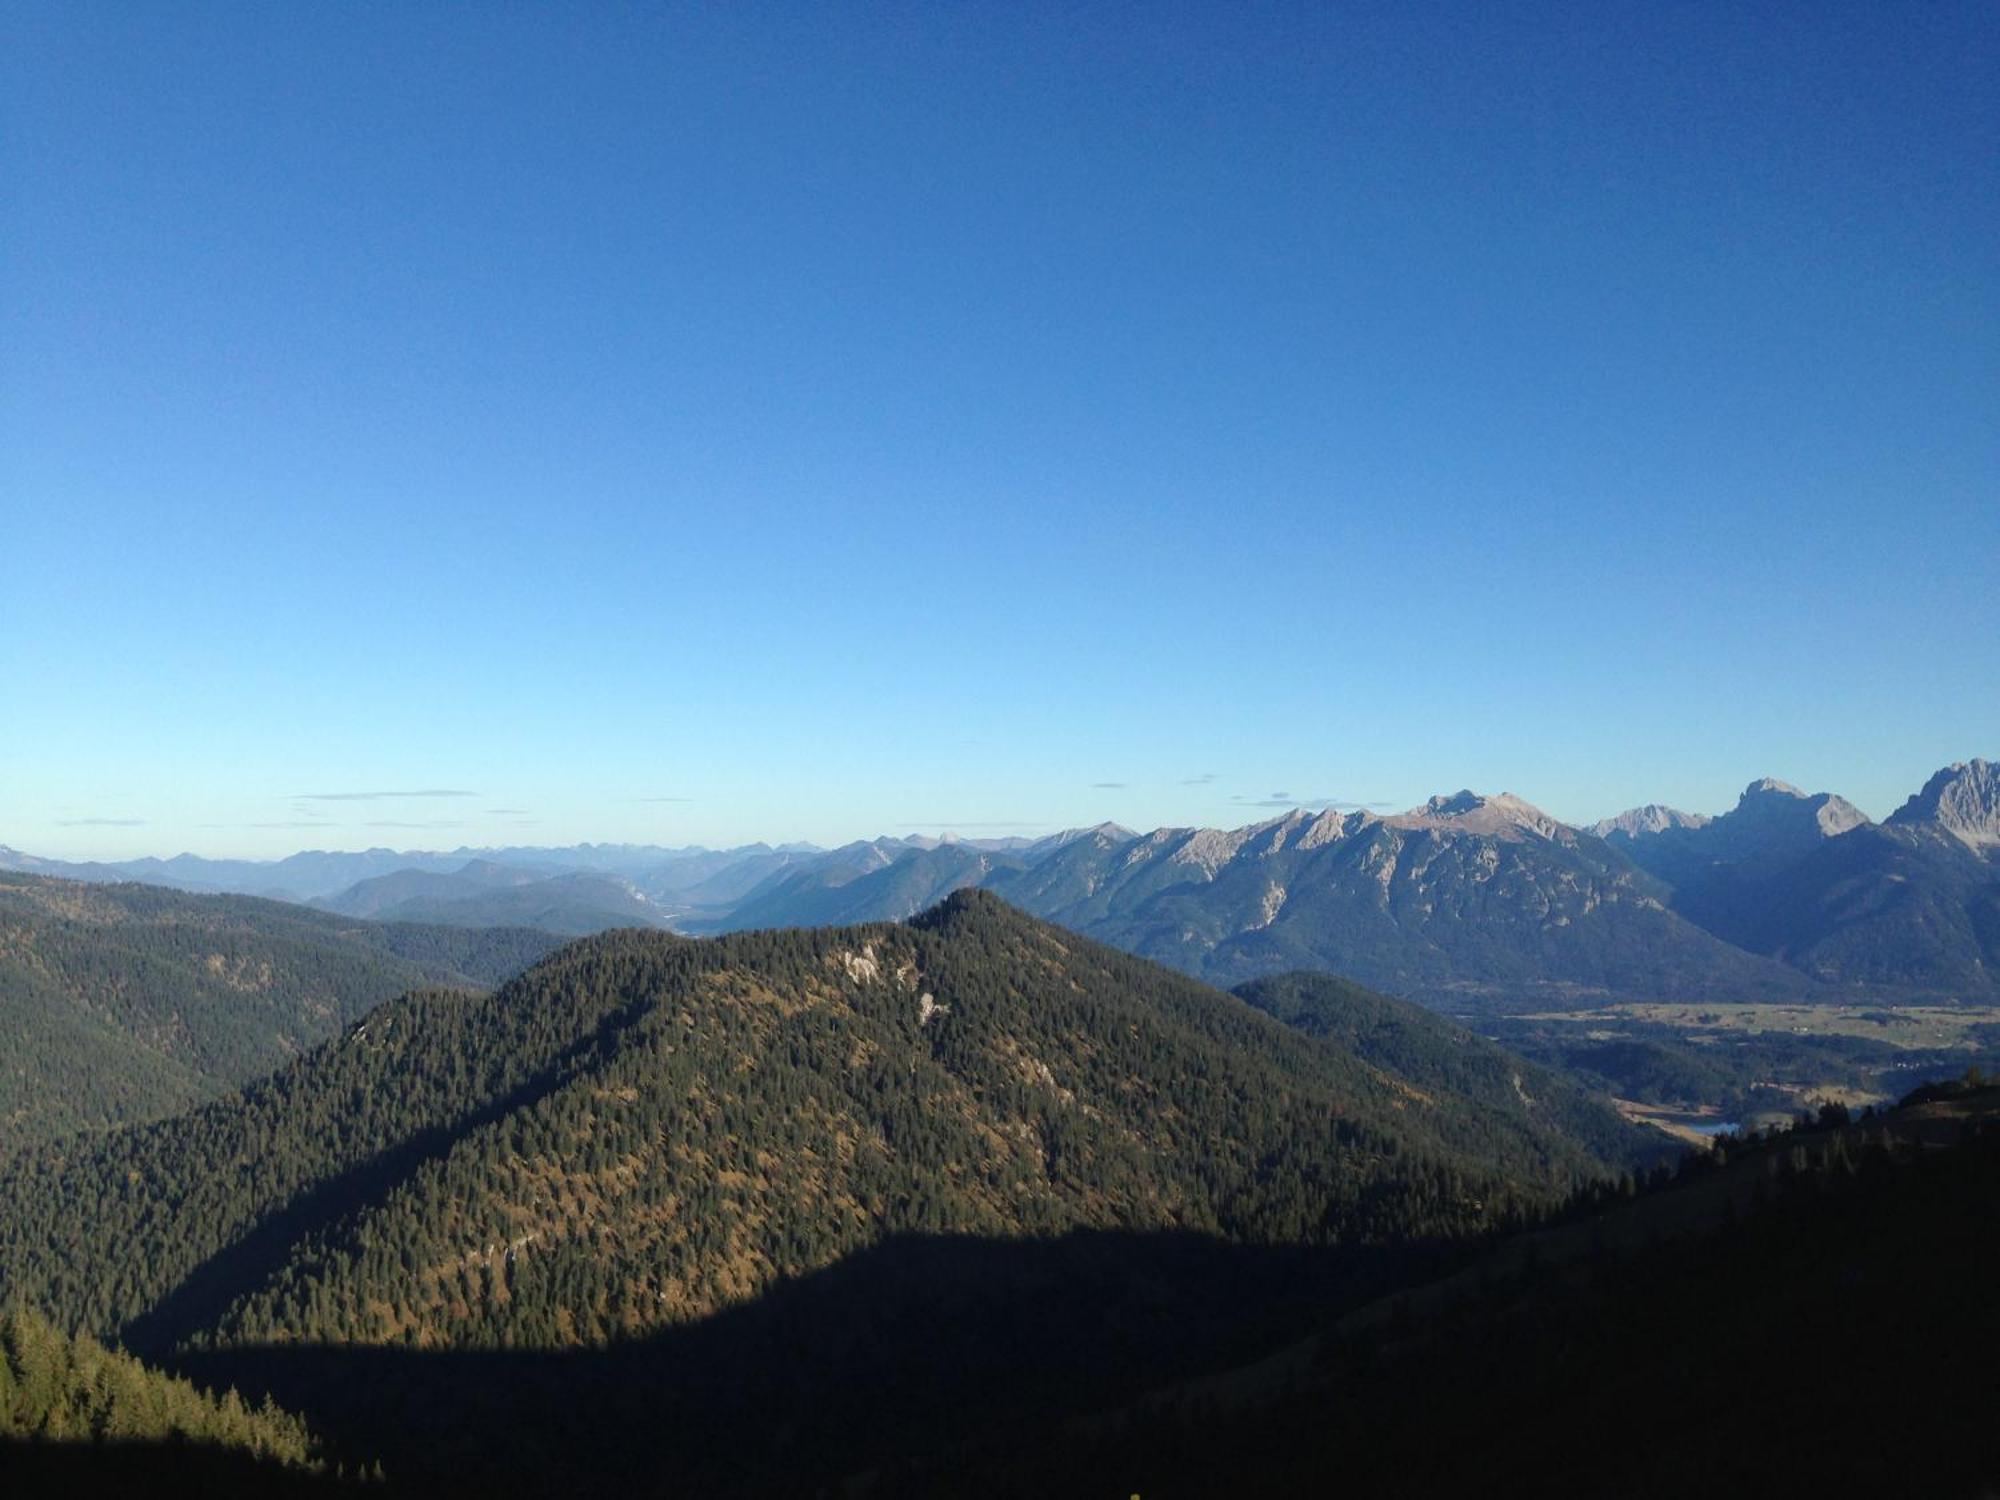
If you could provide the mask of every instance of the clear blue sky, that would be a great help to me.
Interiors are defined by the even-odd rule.
[[[2000,14],[1993,4],[1248,6],[5,4],[0,41],[0,842],[62,856],[616,839],[713,842],[1083,823],[1248,822],[1287,797],[1405,805],[1439,789],[1511,789],[1575,820],[1655,799],[1712,812],[1759,774],[1841,791],[1879,817],[1943,761],[2000,753]]]

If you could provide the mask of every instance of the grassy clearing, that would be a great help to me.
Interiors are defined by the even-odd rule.
[[[1586,1010],[1544,1012],[1519,1019],[1581,1026],[1596,1041],[1620,1035],[1620,1022],[1675,1028],[1690,1042],[1719,1039],[1728,1034],[1772,1034],[1821,1037],[1842,1036],[1865,1039],[1907,1050],[1975,1050],[1978,1027],[2000,1024],[2000,1006],[1920,1006],[1858,1005],[1620,1003]]]

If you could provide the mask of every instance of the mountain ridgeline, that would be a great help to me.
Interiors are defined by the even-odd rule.
[[[1734,811],[1702,823],[1606,829],[1607,841],[1668,886],[1675,911],[1744,951],[1778,959],[1824,985],[1870,985],[1992,1000],[2000,990],[2000,768],[1978,760],[1944,768],[1883,824],[1873,824],[1843,799],[1765,779],[1747,788]]]
[[[963,886],[987,887],[1021,909],[1221,985],[1297,968],[1323,969],[1453,1010],[1609,1000],[1785,1000],[1868,990],[1990,1001],[2000,996],[2000,770],[1979,759],[1946,767],[1879,826],[1842,798],[1767,779],[1752,783],[1732,812],[1713,817],[1650,804],[1586,828],[1570,827],[1514,796],[1444,795],[1402,814],[1301,810],[1246,828],[1164,828],[1142,835],[1110,823],[1039,840],[883,838],[829,850],[760,844],[722,851],[602,845],[426,854],[302,854],[267,865],[179,857],[109,866],[61,866],[0,848],[0,866],[73,876],[278,890],[344,914],[460,925],[532,925],[572,935],[632,924],[698,933],[904,919]]]
[[[1223,984],[1302,967],[1340,972],[1378,989],[1434,1000],[1488,994],[1629,993],[1779,995],[1799,989],[1797,974],[1717,940],[1669,911],[1666,891],[1594,837],[1561,826],[1516,801],[1459,795],[1398,819],[1360,813],[1293,813],[1272,823],[1234,831],[1164,830],[1123,843],[1110,836],[1073,840],[1034,868],[990,883],[995,891],[1075,929]]]

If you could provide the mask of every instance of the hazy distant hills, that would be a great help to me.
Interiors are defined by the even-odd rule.
[[[581,935],[613,927],[663,925],[666,913],[621,877],[576,871],[551,875],[485,860],[476,860],[448,873],[409,869],[363,881],[338,894],[312,903],[326,910],[383,921],[439,924],[463,927],[528,926],[563,935]]]
[[[284,903],[231,896],[206,896],[132,884],[87,884],[0,872],[0,1152],[65,1131],[156,1118],[240,1084],[294,1057],[374,1006],[418,984],[491,985],[540,957],[557,942],[549,933],[518,928],[494,931],[358,922]]]
[[[901,919],[965,885],[988,887],[1022,909],[1222,985],[1298,967],[1340,972],[1382,989],[1455,1005],[1576,998],[1762,998],[1854,985],[1987,997],[2000,990],[2000,794],[1995,767],[1977,759],[1944,769],[1879,826],[1842,798],[1760,779],[1719,817],[1649,804],[1583,829],[1566,825],[1517,797],[1458,792],[1397,815],[1302,811],[1246,828],[1165,828],[1142,834],[1109,823],[1036,841],[884,838],[831,849],[757,844],[724,851],[610,844],[411,855],[306,853],[265,865],[176,859],[67,869],[95,878],[252,883],[347,914],[467,926],[527,924],[570,935],[634,924],[695,933]],[[60,868],[1,848],[0,867]]]
[[[70,862],[40,858],[0,845],[0,869],[91,882],[134,882],[196,892],[245,894],[299,902],[334,893],[358,881],[407,869],[448,870],[464,863],[464,857],[415,852],[402,854],[382,847],[358,852],[305,851],[277,861],[218,860],[185,854],[166,859],[145,858],[119,862]]]
[[[405,905],[444,904],[477,898],[490,892],[538,883],[545,877],[532,870],[485,860],[473,860],[450,872],[411,867],[362,880],[335,895],[316,899],[312,904],[344,915],[371,919],[380,918]]]
[[[868,844],[850,860],[819,861],[760,884],[715,925],[723,929],[840,924],[903,919],[929,907],[957,889],[989,883],[996,874],[1022,868],[1018,857],[957,844],[945,844],[926,849],[887,851]]]

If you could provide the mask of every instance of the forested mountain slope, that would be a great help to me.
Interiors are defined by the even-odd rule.
[[[59,1133],[163,1116],[265,1073],[327,1037],[372,1007],[417,984],[493,984],[547,952],[558,940],[549,934],[524,930],[473,930],[365,923],[253,898],[191,895],[155,886],[90,884],[0,872],[0,1153]]]
[[[82,1336],[65,1336],[44,1318],[22,1308],[0,1309],[0,1483],[9,1495],[186,1495],[206,1500],[243,1496],[355,1494],[354,1488],[334,1485],[319,1457],[319,1442],[302,1420],[267,1401],[249,1405],[233,1389],[215,1394]]]
[[[1233,992],[1246,1003],[1398,1082],[1419,1105],[1438,1098],[1451,1100],[1449,1115],[1439,1123],[1458,1142],[1515,1137],[1554,1153],[1583,1153],[1551,1163],[1583,1168],[1594,1161],[1626,1162],[1655,1160],[1663,1151],[1659,1133],[1628,1124],[1605,1099],[1591,1094],[1550,1069],[1532,1063],[1414,1003],[1383,996],[1349,980],[1321,973],[1296,972],[1248,982]]]
[[[490,996],[432,991],[403,998],[244,1094],[169,1123],[33,1153],[0,1178],[11,1211],[0,1230],[1,1292],[25,1296],[70,1323],[151,1347],[280,1339],[464,1345],[585,1343],[697,1318],[899,1232],[1051,1234],[1077,1228],[1191,1230],[1249,1243],[1388,1244],[1477,1233],[1515,1203],[1543,1200],[1599,1158],[1552,1122],[1467,1138],[1455,1119],[1462,1100],[1438,1085],[1421,1091],[1188,979],[1025,917],[984,893],[963,892],[911,924],[693,939],[626,931],[578,941]]]
[[[301,1419],[268,1405],[252,1409],[232,1390],[219,1395],[153,1369],[84,1335],[65,1335],[39,1314],[17,1307],[0,1310],[0,1439],[26,1439],[52,1443],[182,1441],[242,1449],[253,1456],[309,1467],[315,1459],[315,1442]]]

